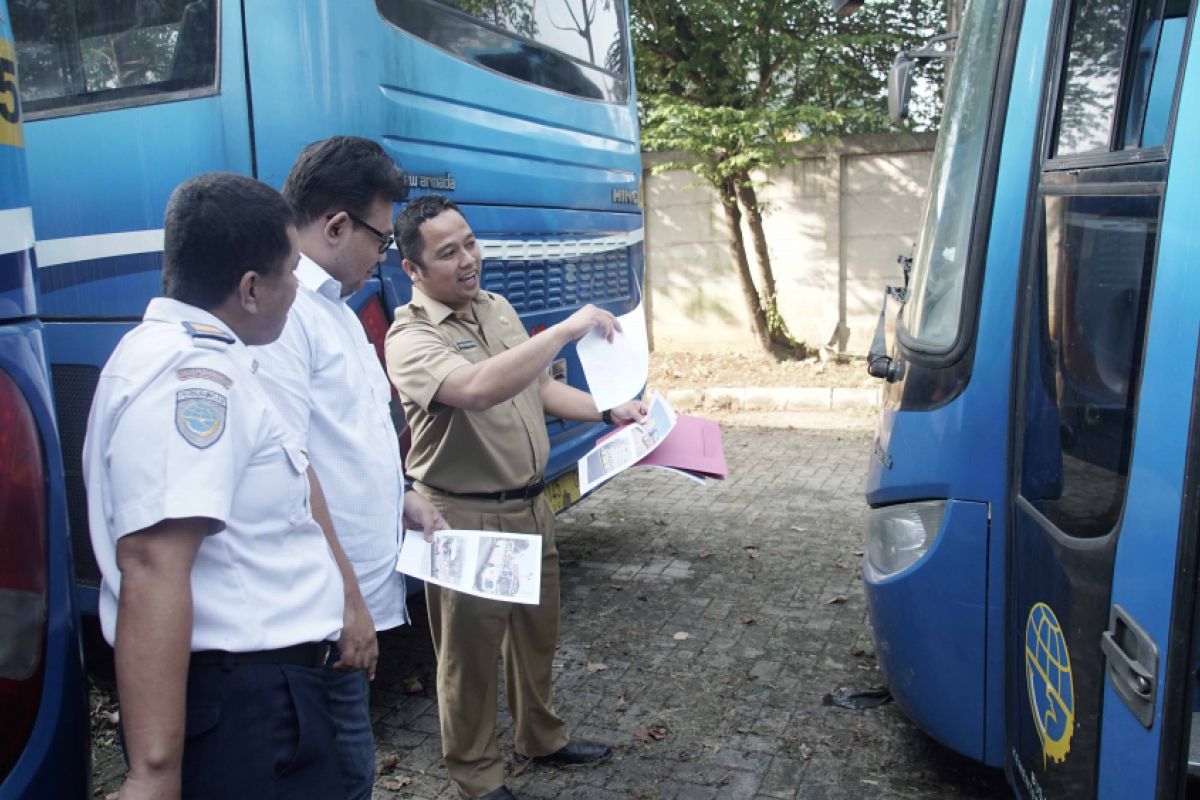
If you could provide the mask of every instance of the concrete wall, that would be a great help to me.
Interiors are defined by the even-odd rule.
[[[884,285],[902,281],[897,255],[911,255],[919,227],[934,138],[933,133],[849,137],[817,145],[797,144],[798,160],[765,176],[768,182],[758,192],[767,209],[764,221],[783,316],[793,335],[813,347],[829,344],[850,354],[866,353],[873,334]],[[647,258],[653,343],[656,349],[695,352],[754,349],[748,318],[728,249],[723,212],[715,193],[690,173],[677,170],[651,176],[652,165],[678,159],[671,154],[645,153],[643,160]],[[748,231],[743,224],[752,271],[759,276]]]

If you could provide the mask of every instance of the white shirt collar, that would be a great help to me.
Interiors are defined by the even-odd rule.
[[[347,298],[342,298],[342,286],[341,282],[332,277],[326,270],[306,255],[301,253],[296,272],[299,283],[312,291],[321,295],[334,302],[343,302]]]

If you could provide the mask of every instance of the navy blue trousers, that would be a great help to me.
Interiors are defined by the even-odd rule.
[[[182,800],[237,800],[300,800],[344,797],[335,742],[335,725],[328,706],[326,683],[320,668],[260,664],[228,665],[192,665],[189,669],[185,747],[182,770]]]

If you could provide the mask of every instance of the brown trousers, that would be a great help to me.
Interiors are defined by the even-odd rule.
[[[529,757],[550,754],[564,746],[568,739],[564,723],[552,709],[552,664],[559,631],[559,563],[554,537],[554,515],[545,499],[501,502],[449,497],[431,491],[426,493],[453,529],[533,533],[542,535],[541,603],[537,606],[490,600],[426,584],[428,614],[437,660],[437,686],[443,755],[450,778],[469,796],[480,797],[504,784],[504,761],[498,746],[496,730],[498,694],[497,657],[503,656],[507,700],[515,725],[516,751]]]

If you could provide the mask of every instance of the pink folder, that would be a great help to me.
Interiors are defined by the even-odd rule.
[[[655,466],[676,469],[701,477],[723,479],[728,475],[719,425],[712,421],[678,413],[676,423],[666,438],[653,450],[633,466]]]

